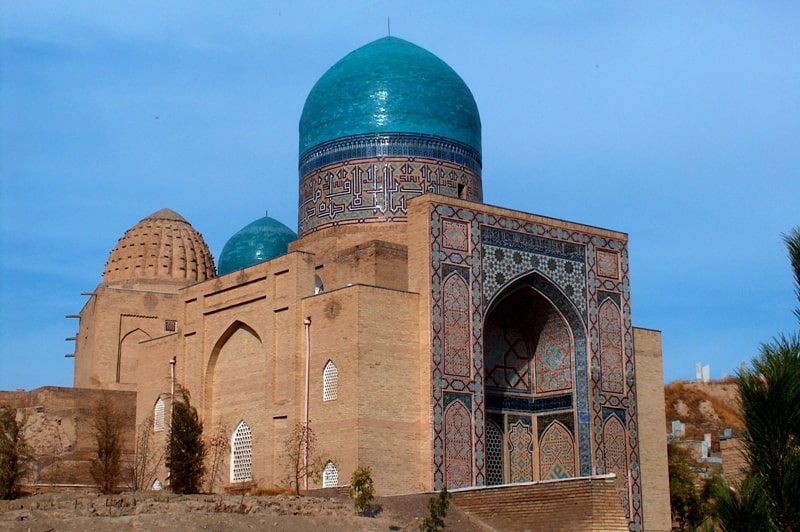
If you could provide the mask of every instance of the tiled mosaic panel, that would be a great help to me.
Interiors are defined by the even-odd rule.
[[[509,483],[529,482],[534,480],[533,463],[533,437],[529,419],[526,420],[521,418],[509,426],[508,431],[509,461]]]
[[[554,421],[547,427],[540,440],[540,478],[543,480],[576,477],[574,441],[569,429],[558,421]]]
[[[610,278],[615,280],[619,279],[619,254],[617,253],[603,250],[597,250],[597,271],[599,276]]]
[[[624,388],[622,335],[620,311],[610,298],[601,304],[599,311],[599,340],[601,367],[601,385],[603,391],[613,393],[624,393]]]
[[[469,227],[467,223],[450,220],[443,220],[442,225],[442,244],[444,248],[464,252],[468,251],[469,241]]]
[[[605,473],[614,473],[617,477],[617,484],[618,492],[627,516],[630,517],[629,513],[628,492],[628,472],[626,438],[627,434],[623,425],[618,417],[613,415],[608,417],[603,426],[603,437],[604,459],[603,467]]]
[[[531,392],[530,371],[530,349],[523,335],[518,328],[513,316],[503,312],[503,309],[497,309],[486,324],[484,334],[486,387],[490,388],[521,392]]]
[[[510,250],[488,245],[483,245],[483,254],[484,307],[488,306],[495,295],[513,280],[536,270],[550,279],[569,296],[583,317],[586,312],[585,265],[580,261],[550,256],[519,250]]]
[[[445,447],[446,477],[447,487],[453,489],[472,485],[471,424],[471,416],[464,404],[459,401],[455,401],[446,408],[444,417],[445,433]]]
[[[566,323],[557,313],[551,312],[547,322],[541,332],[537,343],[535,355],[536,377],[536,392],[543,393],[572,389],[572,376],[571,372],[572,366],[572,347],[570,335]]]
[[[394,221],[405,221],[407,216],[407,200],[426,193],[432,193],[478,201],[482,194],[480,176],[471,170],[456,164],[423,157],[384,157],[377,164],[374,158],[348,160],[343,163],[337,162],[313,171],[303,176],[300,181],[299,214],[298,226],[301,237],[311,232],[327,227],[347,224]]]
[[[465,377],[470,377],[470,361],[469,292],[466,281],[459,274],[454,272],[447,277],[443,286],[444,301],[443,306],[444,330],[444,370],[446,374]]]

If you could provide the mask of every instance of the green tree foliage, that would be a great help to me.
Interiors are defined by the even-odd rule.
[[[366,466],[359,466],[351,476],[349,492],[350,497],[354,499],[354,505],[356,512],[360,515],[367,515],[371,507],[371,503],[374,498],[374,485],[370,468]]]
[[[25,419],[17,420],[17,409],[0,404],[0,499],[15,499],[19,494],[19,482],[28,471],[28,466],[33,459],[33,455],[24,437],[24,431]]]
[[[445,528],[445,520],[452,496],[444,486],[441,491],[434,497],[429,498],[428,506],[430,515],[419,525],[422,532],[442,532]]]
[[[763,490],[772,522],[778,529],[790,532],[800,530],[800,428],[800,337],[796,334],[789,336],[782,336],[762,346],[760,356],[753,361],[753,370],[740,371],[738,386],[741,412],[746,429],[743,445],[745,457],[750,467],[749,475],[754,477]]]
[[[102,396],[96,403],[94,410],[93,427],[95,435],[96,449],[96,454],[90,464],[90,474],[102,493],[111,493],[117,488],[122,469],[121,455],[122,451],[122,419],[112,401]]]
[[[762,483],[758,477],[746,477],[742,485],[737,488],[731,488],[722,484],[716,494],[717,503],[716,508],[716,515],[718,522],[718,529],[722,532],[772,532],[778,530],[772,524],[768,514],[767,503]]]
[[[720,498],[718,513],[721,527],[726,530],[737,530],[740,522],[760,523],[760,529],[800,532],[800,429],[800,333],[779,336],[770,343],[762,345],[760,354],[752,361],[752,368],[739,371],[738,382],[740,410],[746,432],[743,441],[744,456],[750,468],[747,477],[737,491]],[[794,276],[795,293],[800,303],[800,228],[795,228],[784,237]],[[800,304],[795,313],[800,320]]]
[[[166,464],[170,472],[170,485],[173,492],[181,494],[199,493],[205,473],[206,446],[203,440],[203,426],[196,409],[190,403],[190,397],[188,391],[180,389],[176,394],[173,404],[170,431],[168,439]]]
[[[698,465],[689,455],[679,442],[669,442],[668,447],[668,466],[671,508],[673,521],[678,525],[677,530],[696,530],[714,514],[714,494],[720,481],[719,477],[713,476],[709,478],[702,479],[691,469]]]
[[[787,247],[789,257],[794,277],[794,291],[799,303],[794,312],[800,322],[800,227],[796,227],[787,234],[782,236]]]

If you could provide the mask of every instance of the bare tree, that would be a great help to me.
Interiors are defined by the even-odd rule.
[[[102,493],[111,493],[116,489],[121,476],[122,466],[121,456],[122,452],[122,439],[123,425],[122,418],[113,402],[106,397],[102,397],[96,402],[93,423],[96,445],[96,457],[91,461],[90,472]]]
[[[223,463],[225,458],[229,452],[231,443],[228,434],[227,428],[220,422],[216,427],[209,441],[209,447],[211,456],[210,465],[208,476],[209,481],[208,492],[213,493],[214,485],[216,481],[221,480]]]
[[[153,433],[154,421],[153,417],[149,415],[137,428],[134,453],[128,464],[128,485],[131,490],[138,491],[150,488],[156,478],[158,469],[163,461],[165,450],[154,441]]]
[[[306,425],[297,423],[284,442],[284,448],[287,454],[289,461],[290,473],[289,484],[294,488],[295,494],[299,494],[301,485],[307,476],[315,480],[319,475],[319,460],[316,456],[316,437],[312,429]]]

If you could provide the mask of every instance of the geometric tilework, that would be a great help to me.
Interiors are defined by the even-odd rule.
[[[573,438],[568,428],[556,420],[547,427],[540,440],[540,477],[542,480],[575,477],[575,455]]]
[[[252,445],[253,441],[251,429],[245,421],[241,421],[235,430],[232,438],[231,451],[231,482],[242,482],[252,480]]]
[[[586,313],[585,265],[580,261],[548,256],[519,250],[510,250],[483,244],[483,256],[484,306],[488,305],[494,296],[506,285],[519,276],[528,274],[532,271],[537,271],[544,275],[569,296],[582,315]]]
[[[502,306],[491,313],[486,323],[484,332],[485,374],[487,388],[521,392],[530,392],[530,349],[523,335],[515,322],[515,317],[509,312],[502,312],[506,309]]]
[[[598,250],[597,255],[597,265],[598,275],[604,277],[615,279],[619,279],[619,255],[620,254],[604,250]]]
[[[449,405],[445,411],[444,419],[445,431],[446,475],[447,488],[458,488],[472,485],[471,472],[472,468],[471,441],[471,417],[466,407],[458,400]]]
[[[469,227],[466,223],[452,220],[443,220],[442,225],[442,235],[443,233],[442,243],[443,247],[450,249],[464,252],[468,251],[469,239],[468,235]]]
[[[509,427],[508,432],[509,460],[509,483],[529,482],[534,480],[533,469],[533,437],[529,419],[527,424],[523,419],[519,419]]]
[[[444,336],[444,369],[446,374],[465,377],[470,377],[470,364],[469,291],[465,280],[456,273],[452,273],[446,279],[443,286]]]
[[[629,514],[628,497],[628,476],[626,438],[626,432],[620,419],[616,416],[611,415],[606,421],[603,426],[604,468],[605,473],[615,473],[617,477],[617,485],[620,497],[627,516]]]
[[[555,312],[551,312],[539,336],[535,351],[536,371],[536,386],[537,392],[542,393],[564,390],[572,388],[572,379],[571,372],[572,364],[571,355],[572,351],[571,340],[567,326],[563,319]]]
[[[607,299],[600,305],[598,322],[599,332],[601,375],[601,384],[603,392],[617,393],[622,394],[624,390],[623,359],[621,329],[620,311],[611,299]]]

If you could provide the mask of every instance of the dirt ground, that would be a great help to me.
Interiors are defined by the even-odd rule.
[[[238,495],[177,495],[166,492],[136,492],[109,496],[90,493],[65,491],[30,495],[11,501],[0,501],[0,530],[35,532],[79,532],[112,530],[116,532],[151,531],[208,531],[229,532],[241,530],[270,530],[294,532],[320,530],[327,532],[366,531],[416,531],[429,512],[427,506],[430,495],[412,495],[378,498],[374,504],[374,517],[355,516],[351,499],[344,497],[300,497],[288,495],[262,496]],[[446,519],[447,529],[462,532],[483,532],[490,530],[452,505]]]

